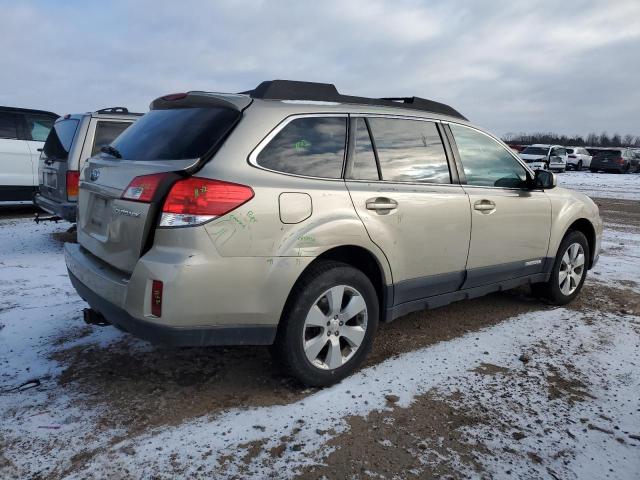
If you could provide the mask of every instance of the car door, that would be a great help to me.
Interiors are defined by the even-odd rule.
[[[471,220],[468,197],[450,171],[446,150],[442,140],[439,126],[435,122],[400,118],[351,116],[350,126],[349,159],[345,173],[346,183],[356,210],[373,242],[381,248],[389,260],[394,282],[394,304],[396,305],[458,290],[462,284],[468,251]]]
[[[30,152],[27,142],[19,138],[18,121],[19,123],[18,113],[0,110],[0,200],[29,200],[33,187],[33,173]]]
[[[450,124],[452,146],[459,162],[463,187],[469,196],[471,212],[471,237],[467,266],[467,277],[463,288],[471,288],[542,272],[546,266],[551,224],[551,203],[544,191],[527,189],[527,172],[523,165],[500,143],[485,133],[463,125]]]

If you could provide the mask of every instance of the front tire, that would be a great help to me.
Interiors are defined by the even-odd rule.
[[[569,230],[560,245],[549,280],[544,283],[532,284],[532,292],[552,305],[565,305],[572,301],[579,293],[585,281],[587,272],[590,255],[589,245],[586,237],[581,231]]]
[[[367,276],[359,270],[347,264],[333,261],[321,261],[304,273],[293,289],[282,316],[273,350],[276,358],[288,373],[308,386],[324,387],[337,382],[349,375],[362,363],[370,351],[379,321],[379,305],[376,290]]]

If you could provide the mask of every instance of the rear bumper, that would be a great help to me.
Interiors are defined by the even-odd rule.
[[[230,296],[229,291],[246,292],[253,272],[247,269],[247,276],[235,276],[228,274],[223,278],[211,273],[218,271],[230,272],[234,269],[228,264],[213,266],[204,263],[203,270],[207,274],[204,280],[198,277],[200,269],[195,270],[185,264],[183,258],[176,258],[176,263],[158,263],[141,259],[132,275],[114,269],[92,255],[78,244],[67,243],[64,248],[66,265],[72,284],[81,297],[95,310],[102,314],[106,320],[124,331],[151,342],[174,346],[237,345],[268,345],[274,342],[280,312],[256,312],[255,304],[263,305],[262,299],[250,296]],[[161,279],[164,283],[163,313],[161,318],[150,315],[151,295],[151,279]],[[196,293],[195,288],[206,280],[209,291]],[[263,286],[265,296],[274,293]],[[235,264],[239,263],[238,259],[229,259]],[[266,262],[261,258],[256,260],[261,264]]]
[[[61,202],[45,197],[41,193],[36,193],[33,200],[37,206],[51,214],[56,215],[63,219],[72,223],[76,223],[77,203],[73,202]]]
[[[277,327],[268,325],[248,325],[187,328],[170,327],[135,318],[119,307],[100,296],[85,285],[69,270],[69,275],[71,282],[78,293],[93,309],[101,313],[105,319],[120,329],[137,337],[155,344],[160,344],[178,347],[192,346],[233,345],[269,345],[274,342]]]

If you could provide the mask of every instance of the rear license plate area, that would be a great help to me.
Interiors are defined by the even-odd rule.
[[[43,185],[50,188],[55,189],[57,188],[57,176],[56,172],[50,172],[46,171],[44,172],[43,173]]]

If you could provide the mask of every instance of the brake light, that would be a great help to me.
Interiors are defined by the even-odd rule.
[[[153,316],[157,317],[161,317],[162,311],[163,284],[163,282],[156,280],[152,280],[151,301],[151,312]]]
[[[200,224],[226,214],[252,199],[254,195],[253,190],[248,186],[227,182],[196,177],[190,177],[178,181],[173,185],[163,205],[160,226],[167,227],[187,226]]]
[[[567,158],[577,158],[576,155],[571,154],[567,156],[569,157]]]
[[[625,161],[623,157],[620,157],[616,159],[617,163],[621,164],[621,165],[625,163]]]
[[[122,196],[122,199],[150,203],[160,184],[166,177],[168,173],[160,173],[158,174],[153,174],[136,177],[130,182]]]
[[[79,171],[66,171],[66,185],[67,199],[71,201],[77,201],[78,197],[79,187]]]

